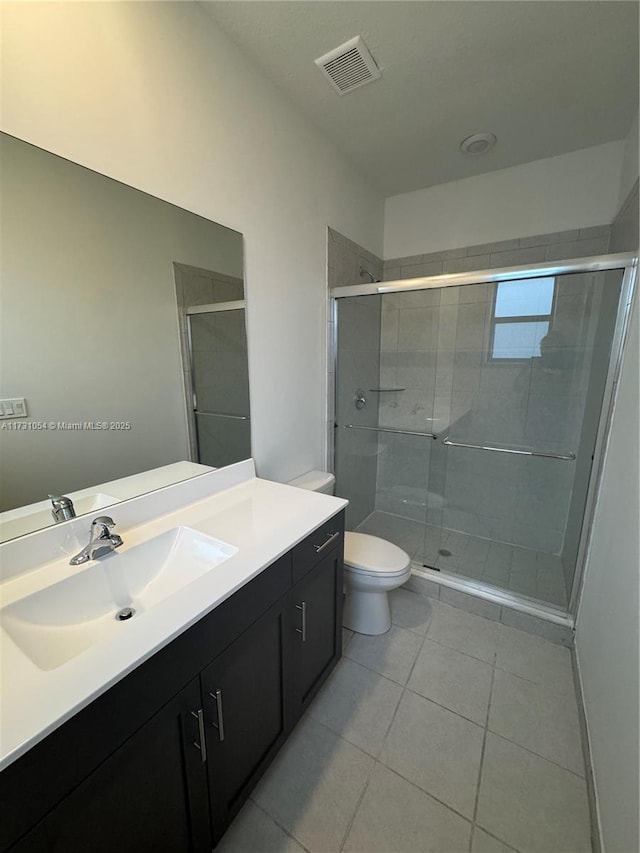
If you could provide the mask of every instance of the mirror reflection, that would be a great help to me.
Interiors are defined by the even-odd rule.
[[[241,234],[1,133],[2,193],[2,289],[0,403],[0,532],[5,539],[31,531],[75,513],[92,512],[120,500],[250,456],[249,401]],[[56,499],[71,497],[72,511]]]

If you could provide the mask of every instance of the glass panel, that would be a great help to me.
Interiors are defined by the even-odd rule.
[[[233,310],[189,315],[190,327],[193,383],[198,411],[219,414],[249,415],[249,392],[245,314],[244,309]]]
[[[438,404],[449,408],[448,422],[437,427],[439,437],[454,443],[432,450],[428,492],[442,495],[440,539],[433,525],[439,518],[428,510],[424,552],[433,567],[564,608],[570,593],[621,281],[621,271],[603,274],[573,274],[551,279],[507,283],[518,297],[498,303],[503,284],[488,286],[478,284],[473,303],[468,286],[449,296],[456,333],[445,340],[441,336],[438,362],[451,362],[451,376],[437,376],[439,388],[451,387]],[[491,305],[512,317],[518,301],[520,312],[538,316],[553,308],[549,321],[495,322]],[[504,452],[516,450],[560,456],[576,454],[576,461]],[[487,323],[494,326],[490,353],[481,344],[492,337]]]
[[[199,462],[216,467],[221,467],[247,458],[251,455],[249,410],[249,392],[245,314],[244,308],[226,311],[212,312],[189,315],[192,380],[196,407],[194,411]]]
[[[376,507],[376,481],[378,466],[378,434],[375,430],[378,424],[378,394],[370,390],[379,387],[381,299],[379,295],[342,299],[338,301],[338,325],[337,336],[338,346],[336,388],[336,493],[349,499],[346,522],[349,529],[358,529],[373,514]]]
[[[196,418],[199,458],[200,463],[214,467],[222,467],[251,457],[250,432],[250,421],[233,419],[224,417],[213,417],[196,413]]]
[[[552,310],[555,282],[554,276],[536,279],[528,279],[498,283],[496,287],[495,317],[516,317],[550,315]]]
[[[336,385],[336,492],[350,500],[347,515],[347,527],[386,538],[412,555],[422,551],[430,451],[434,442],[432,437],[437,350],[437,320],[440,291],[421,291],[417,293],[378,295],[338,299],[338,351]],[[359,390],[366,402],[356,405]]]
[[[539,321],[537,322],[504,322],[495,324],[492,350],[491,355],[493,359],[524,359],[541,355],[540,346],[542,339],[547,335],[549,328],[549,321]]]

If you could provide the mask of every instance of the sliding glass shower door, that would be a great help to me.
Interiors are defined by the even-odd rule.
[[[622,280],[622,269],[434,288],[338,299],[336,470],[339,494],[351,499],[349,526],[392,540],[409,552],[415,563],[566,609],[573,579]]]
[[[440,339],[444,368],[440,386],[448,388],[442,399],[442,419],[437,423],[438,449],[431,457],[430,488],[441,500],[438,512],[428,513],[422,563],[566,609],[571,588],[622,278],[619,272],[574,274],[473,285],[451,289],[447,341]]]
[[[196,437],[197,461],[213,467],[221,467],[248,458],[251,454],[248,365],[247,360],[247,341],[244,308],[226,308],[238,303],[222,303],[213,310],[202,311],[196,308],[188,317],[193,415]]]

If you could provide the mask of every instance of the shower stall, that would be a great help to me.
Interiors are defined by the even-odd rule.
[[[332,292],[335,351],[335,451],[336,493],[349,499],[347,527],[388,539],[406,550],[426,576],[461,580],[460,588],[500,592],[503,597],[566,613],[575,594],[596,476],[633,280],[633,260],[623,255],[561,265],[337,288]]]

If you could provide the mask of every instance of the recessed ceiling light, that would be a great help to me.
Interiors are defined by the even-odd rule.
[[[496,144],[497,138],[493,133],[478,133],[465,138],[460,144],[460,149],[465,153],[471,155],[476,155],[483,154],[490,150]]]

